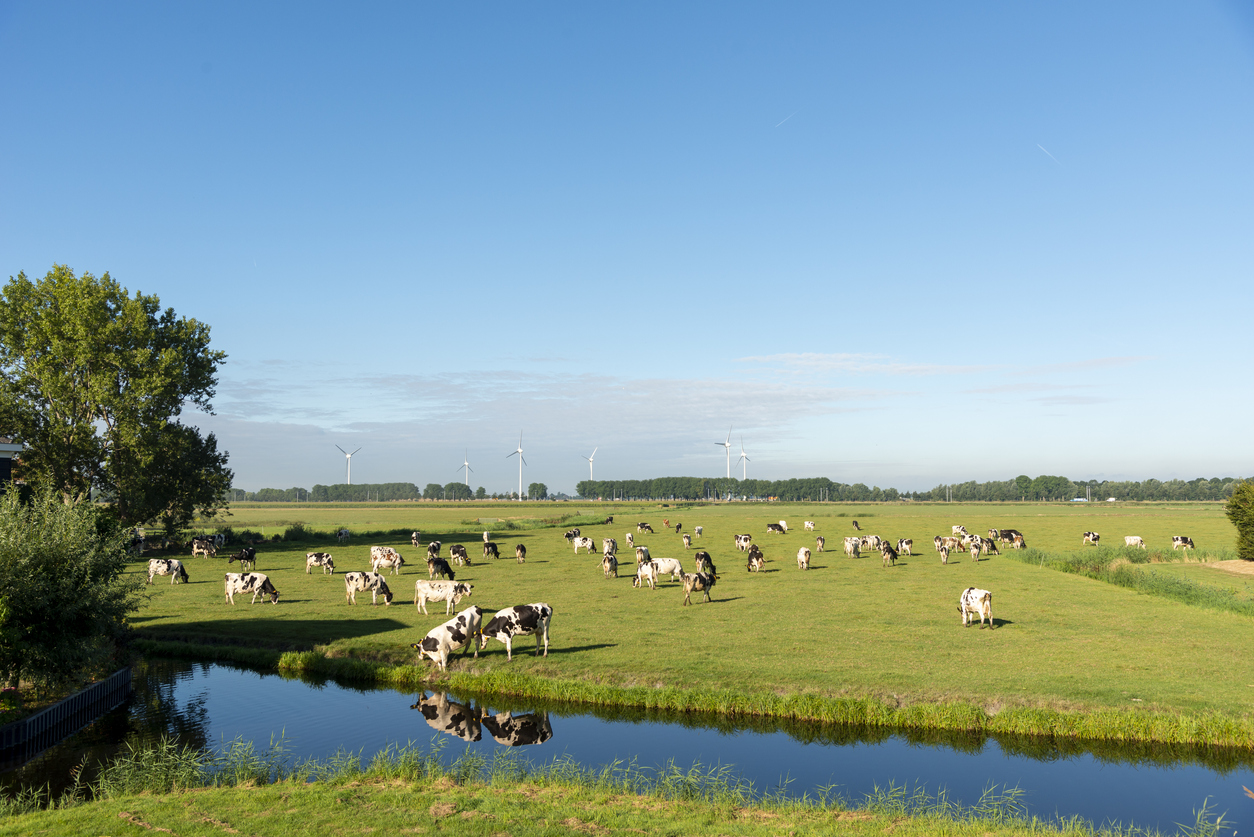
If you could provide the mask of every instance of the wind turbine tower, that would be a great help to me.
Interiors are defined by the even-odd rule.
[[[743,446],[743,436],[741,439],[741,449],[740,464],[742,464],[742,480],[747,478],[747,462],[750,461],[745,452]]]
[[[474,471],[470,467],[468,463],[468,451],[464,459],[463,467],[458,469],[460,470],[464,468],[466,472],[465,479],[465,483],[468,489],[469,487],[469,473]]]
[[[729,432],[726,441],[723,443],[714,443],[717,445],[725,447],[727,462],[727,477],[730,478],[730,448],[731,450],[730,439],[731,427],[729,427]]]
[[[522,470],[525,463],[525,458],[523,454],[522,441],[522,433],[520,432],[519,446],[515,451],[507,456],[507,459],[515,455],[519,455],[519,477],[518,498],[520,502],[523,496],[522,491]]]
[[[351,453],[345,451],[336,444],[337,449],[346,455],[346,483],[351,486],[351,458],[355,453],[360,451],[362,447],[360,447]]]
[[[593,479],[593,462],[595,454],[599,447],[596,447],[593,452],[591,456],[583,457],[589,462],[590,472],[590,481],[594,480]]]

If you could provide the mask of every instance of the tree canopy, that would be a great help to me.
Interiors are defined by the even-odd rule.
[[[202,436],[196,428],[177,421],[186,404],[211,414],[218,367],[225,361],[225,353],[209,349],[209,326],[161,309],[158,297],[137,292],[132,296],[108,275],[75,274],[68,266],[56,265],[41,280],[31,281],[23,272],[9,280],[0,296],[0,432],[25,444],[13,474],[39,490],[53,492],[69,505],[88,498],[94,489],[110,500],[118,519],[127,526],[156,521],[170,530],[186,525],[196,513],[211,517],[223,507],[232,476],[225,451],[218,451],[214,433]]]

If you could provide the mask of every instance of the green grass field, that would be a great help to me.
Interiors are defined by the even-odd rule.
[[[457,657],[450,671],[479,674],[506,672],[606,686],[722,690],[751,694],[873,698],[895,707],[967,700],[993,715],[1015,706],[1080,711],[1110,708],[1246,718],[1254,690],[1254,663],[1244,651],[1254,643],[1254,617],[1195,606],[994,555],[975,564],[963,553],[942,567],[930,541],[958,522],[982,533],[991,527],[1020,529],[1034,549],[1076,552],[1085,529],[1121,544],[1126,533],[1144,536],[1152,558],[1171,561],[1170,535],[1189,534],[1200,548],[1191,561],[1232,558],[1235,534],[1218,504],[971,505],[907,504],[866,507],[746,504],[694,506],[487,503],[439,507],[417,504],[235,507],[229,525],[273,534],[297,522],[325,532],[344,526],[357,533],[348,544],[284,542],[259,546],[258,571],[268,573],[283,595],[278,605],[223,604],[225,560],[184,557],[192,583],[175,587],[158,577],[149,603],[133,620],[140,638],[320,651],[330,656],[413,664],[409,645],[447,618],[437,608],[425,617],[412,606],[414,579],[426,578],[425,553],[398,536],[366,536],[362,532],[419,529],[423,538],[467,545],[475,565],[455,570],[475,588],[469,601],[488,610],[543,600],[554,606],[551,656],[535,659],[531,640],[517,642],[512,663],[496,642],[477,659]],[[682,607],[682,586],[665,580],[656,591],[632,589],[628,558],[618,580],[602,578],[598,556],[574,555],[558,527],[506,530],[504,520],[548,518],[580,511],[616,516],[613,525],[582,525],[583,535],[616,538],[625,554],[625,533],[647,520],[658,532],[637,538],[656,557],[676,557],[694,569],[678,535],[661,529],[663,518],[705,531],[693,547],[710,551],[721,573],[711,603]],[[412,564],[391,584],[397,598],[391,607],[346,604],[340,572],[367,569],[371,544],[394,545]],[[840,549],[856,518],[867,533],[914,538],[916,555],[884,569],[878,554],[850,560]],[[967,585],[991,589],[996,629],[962,628],[957,599]],[[1200,564],[1153,564],[1148,569],[1188,575],[1203,583],[1244,586],[1245,580]],[[748,574],[731,536],[749,531],[768,556],[767,573]],[[338,567],[335,577],[304,574],[304,554],[316,550],[331,551]],[[798,547],[814,547],[814,534],[826,536],[830,551],[814,555],[810,571],[796,569]],[[491,530],[504,558],[480,562],[482,529]],[[787,535],[767,535],[766,524],[785,518],[791,528]],[[528,562],[520,566],[512,558],[514,543],[527,544]],[[806,519],[816,521],[816,533],[802,531]]]

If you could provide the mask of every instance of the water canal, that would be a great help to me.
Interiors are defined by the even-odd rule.
[[[194,745],[216,749],[240,737],[262,748],[281,736],[293,759],[326,758],[340,751],[360,752],[366,759],[391,744],[424,743],[436,736],[450,736],[444,752],[451,759],[469,750],[490,757],[504,746],[518,746],[533,763],[568,757],[591,769],[619,760],[650,768],[673,762],[680,767],[730,765],[762,793],[783,787],[790,796],[801,796],[829,786],[852,802],[891,785],[947,791],[949,798],[973,805],[988,787],[1018,787],[1030,812],[1045,817],[1081,817],[1097,824],[1114,822],[1175,833],[1177,823],[1194,823],[1194,811],[1207,799],[1231,821],[1254,820],[1254,802],[1242,789],[1254,786],[1254,753],[1230,750],[1147,747],[1074,747],[1066,750],[1035,740],[1008,740],[943,734],[905,735],[835,726],[619,710],[592,710],[566,705],[535,706],[508,699],[462,699],[428,692],[413,694],[294,679],[223,665],[155,660],[136,668],[134,699],[93,726],[26,765],[0,776],[6,792],[23,785],[65,786],[71,770],[84,759],[104,760],[126,741],[154,741],[167,734]]]

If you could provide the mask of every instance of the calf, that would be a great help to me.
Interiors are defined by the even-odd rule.
[[[148,576],[147,583],[152,585],[154,576],[159,575],[171,575],[171,584],[189,581],[189,577],[181,561],[177,559],[150,559],[148,566]]]
[[[912,555],[912,547],[913,543],[912,539],[907,538],[898,540],[897,547],[897,552],[906,554],[907,555]]]
[[[749,556],[746,566],[748,572],[760,572],[764,570],[765,561],[763,555],[760,553],[754,553]]]
[[[602,565],[603,573],[605,578],[618,578],[618,563],[614,553],[608,553],[603,556]]]
[[[682,541],[685,549],[691,548],[691,536],[685,533],[682,537]]]
[[[705,551],[698,551],[694,556],[697,568],[699,572],[716,573],[715,566],[709,553]]]
[[[1186,536],[1172,536],[1173,550],[1174,551],[1179,547],[1183,547],[1186,551],[1189,549],[1195,549],[1194,543],[1190,537]]]
[[[774,523],[767,523],[767,533],[776,533],[783,534],[787,532],[780,524]]]
[[[306,568],[306,573],[311,574],[313,567],[317,566],[322,568],[324,574],[329,573],[333,575],[335,570],[333,560],[331,554],[323,552],[314,552],[312,553],[307,553]]]
[[[446,601],[446,616],[450,613],[453,607],[457,606],[462,598],[470,596],[474,585],[449,581],[435,581],[418,579],[415,584],[414,604],[425,615],[429,615],[426,606],[427,601]]]
[[[470,563],[467,550],[464,545],[458,544],[450,545],[450,559],[454,560],[460,565],[469,565]]]
[[[397,552],[393,550],[388,554],[380,555],[372,558],[371,567],[372,572],[378,573],[381,568],[390,569],[393,574],[401,574],[401,569],[405,563],[403,557]]]
[[[591,555],[594,551],[595,545],[593,538],[589,537],[577,537],[571,540],[576,555],[580,548],[586,548],[587,554]]]
[[[824,552],[825,544],[825,538],[822,536],[816,536],[816,551],[820,553]]]
[[[543,656],[547,657],[549,645],[549,629],[553,610],[547,603],[540,602],[530,604],[513,606],[500,611],[481,629],[480,649],[486,648],[489,640],[496,639],[504,643],[507,650],[507,660],[512,660],[512,640],[519,636],[535,635],[537,643],[536,656],[540,656],[540,646],[543,641],[544,651]]]
[[[411,545],[416,549],[421,546],[420,541],[420,531],[413,531],[411,534]]]
[[[1125,547],[1138,547],[1142,549],[1147,549],[1144,540],[1139,536],[1125,536]]]
[[[897,551],[893,549],[889,542],[885,541],[881,544],[881,551],[884,567],[894,566],[898,555]]]
[[[808,548],[802,547],[797,551],[797,564],[799,569],[808,571],[811,558],[811,552]]]
[[[634,588],[640,588],[646,585],[652,590],[656,589],[658,570],[657,565],[653,562],[650,561],[639,564],[636,575],[633,579],[632,584]]]
[[[685,594],[683,604],[685,606],[691,604],[690,596],[693,591],[703,592],[705,602],[711,602],[710,591],[719,578],[712,574],[705,573],[683,574],[683,581]]]
[[[701,538],[703,533],[703,527],[701,526],[694,527],[694,532],[698,538]]]
[[[477,606],[472,606],[459,613],[453,618],[428,632],[421,642],[412,644],[411,647],[419,651],[419,659],[425,657],[434,661],[440,670],[447,670],[448,655],[458,648],[463,648],[463,656],[469,651],[482,626],[482,609]],[[477,659],[479,649],[475,647],[474,654]]]
[[[1100,538],[1100,534],[1095,532],[1084,532],[1083,534],[1082,545],[1098,545]]]
[[[234,595],[252,593],[252,603],[255,604],[258,596],[269,596],[271,603],[276,604],[280,595],[269,579],[267,575],[253,572],[247,573],[226,573],[225,578],[225,600],[234,605]]]
[[[378,596],[382,594],[385,599],[385,606],[390,606],[393,596],[383,575],[373,572],[354,572],[346,572],[343,576],[346,586],[346,599],[349,604],[355,604],[355,597],[358,592],[372,592],[372,605],[376,605]]]
[[[677,559],[667,558],[654,559],[651,563],[656,567],[656,572],[659,577],[664,574],[670,574],[672,581],[678,580],[683,574],[683,569],[681,564]]]
[[[962,621],[964,628],[974,621],[974,617],[978,615],[982,629],[986,618],[990,629],[994,627],[991,612],[991,603],[992,595],[989,591],[973,587],[969,587],[961,594],[958,609],[962,617]]]
[[[434,579],[438,575],[442,577],[446,577],[450,580],[455,580],[454,573],[447,561],[442,558],[437,557],[433,558],[428,558],[427,564],[429,573],[429,578]]]
[[[240,552],[228,557],[228,564],[238,561],[241,565],[241,570],[255,570],[256,558],[256,550],[251,547],[243,547]]]
[[[637,524],[637,532],[644,532],[646,531],[651,534],[654,534],[654,530],[652,529],[651,525],[646,522],[642,522]]]
[[[520,543],[516,545],[515,549],[516,559],[519,564],[525,563],[527,549],[525,545]]]
[[[495,542],[486,541],[483,546],[483,557],[486,558],[490,556],[495,559],[499,559],[500,558],[498,546]]]
[[[648,547],[641,546],[635,548],[636,559],[638,564],[641,564],[649,561],[650,559],[649,551]]]

